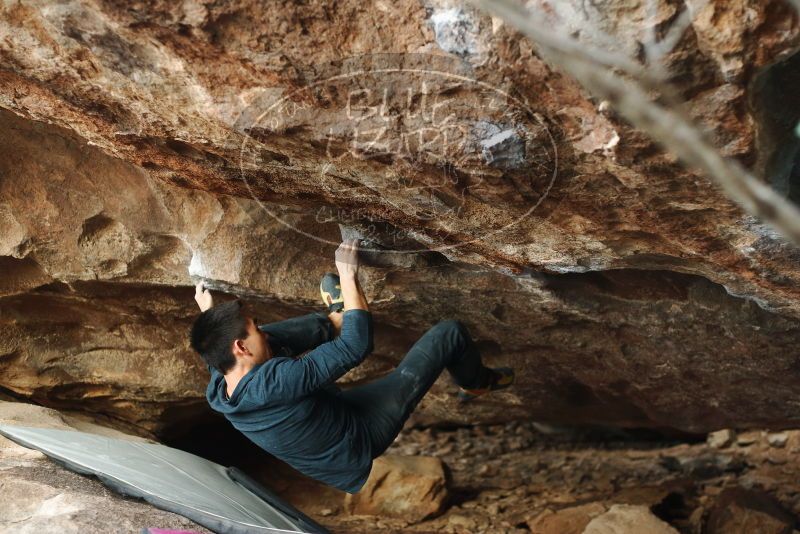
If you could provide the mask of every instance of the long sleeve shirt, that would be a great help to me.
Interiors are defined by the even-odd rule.
[[[273,351],[272,358],[255,367],[240,380],[229,399],[226,394],[226,383],[222,374],[213,369],[207,392],[207,399],[212,409],[221,413],[241,432],[260,447],[308,476],[350,493],[356,493],[367,480],[372,466],[372,458],[368,436],[360,420],[349,405],[337,396],[338,390],[332,383],[362,361],[373,349],[372,317],[369,311],[353,309],[344,312],[341,334],[333,339],[332,326],[326,316],[316,315],[323,321],[304,335],[280,335],[309,322],[299,318],[272,324],[286,327],[273,329],[270,324],[259,327],[266,332]],[[295,357],[307,349],[313,349],[302,357]]]

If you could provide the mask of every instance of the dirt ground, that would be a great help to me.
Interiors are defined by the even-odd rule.
[[[762,492],[796,519],[800,514],[800,462],[796,461],[800,446],[800,431],[768,432],[753,431],[691,442],[654,438],[654,434],[592,430],[561,430],[543,427],[534,423],[513,424],[452,429],[421,429],[404,431],[387,453],[407,455],[428,455],[440,457],[448,467],[452,497],[444,514],[412,525],[401,519],[346,515],[342,507],[342,494],[305,479],[295,479],[279,488],[285,497],[336,534],[377,532],[528,533],[537,516],[587,503],[616,504],[643,504],[681,533],[698,534],[708,532],[707,522],[716,499],[724,489],[737,487]]]

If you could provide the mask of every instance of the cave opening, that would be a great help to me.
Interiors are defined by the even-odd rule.
[[[262,456],[268,459],[268,455],[233,427],[223,418],[210,413],[208,417],[199,418],[194,424],[185,426],[180,432],[173,431],[168,432],[161,436],[161,440],[165,445],[189,452],[225,466],[243,467],[242,460]]]
[[[692,434],[668,428],[625,428],[591,424],[558,426],[531,420],[473,424],[459,424],[450,422],[432,423],[411,419],[385,454],[439,456],[457,470],[466,459],[470,462],[486,462],[494,455],[520,455],[520,461],[535,469],[540,460],[525,459],[526,454],[542,453],[567,454],[622,450],[655,452],[664,448],[699,445],[705,442],[706,434]],[[178,427],[167,426],[158,437],[163,444],[197,455],[226,467],[237,467],[286,499],[313,507],[321,506],[313,494],[317,494],[322,502],[326,502],[333,496],[321,484],[305,476],[260,448],[218,414],[210,413],[195,416]],[[474,498],[480,488],[463,483],[458,476],[452,482],[449,506],[456,506]],[[302,497],[298,496],[298,487],[307,489],[310,493]]]
[[[751,102],[758,125],[758,150],[759,154],[757,172],[778,192],[796,205],[800,205],[800,138],[798,128],[800,124],[800,93],[797,89],[800,85],[800,51],[795,53],[765,68],[752,82]]]

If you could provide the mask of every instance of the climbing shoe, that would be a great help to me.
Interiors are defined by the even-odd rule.
[[[343,310],[344,306],[344,302],[341,290],[340,279],[338,275],[333,273],[326,273],[323,277],[320,283],[320,291],[323,302],[327,307],[329,313],[334,311],[338,312]]]
[[[457,399],[461,402],[468,402],[476,398],[489,392],[507,388],[514,383],[515,374],[512,368],[491,368],[488,383],[481,388],[471,389],[460,388]]]

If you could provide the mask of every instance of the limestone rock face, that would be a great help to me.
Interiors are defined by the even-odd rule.
[[[332,263],[340,223],[363,234],[377,259],[361,272],[378,328],[375,354],[344,381],[352,383],[378,376],[395,366],[416,338],[442,318],[458,318],[468,326],[490,364],[516,367],[516,387],[461,408],[446,377],[420,405],[420,416],[437,422],[495,421],[526,418],[555,422],[670,427],[689,431],[797,425],[797,359],[800,336],[800,252],[734,205],[706,179],[686,170],[584,93],[578,84],[541,60],[532,45],[504,25],[459,2],[405,0],[368,5],[348,0],[301,6],[288,2],[265,8],[258,2],[29,0],[0,7],[0,145],[5,156],[0,163],[0,387],[52,406],[87,409],[145,433],[163,431],[204,413],[205,369],[189,349],[186,334],[194,314],[191,285],[201,276],[211,287],[248,298],[262,323],[318,309],[316,284]],[[794,71],[799,21],[783,1],[718,1],[699,9],[666,65],[670,78],[720,150],[771,179],[790,196],[795,195],[793,133],[800,103],[780,93]],[[562,1],[552,14],[588,44],[612,42],[622,52],[635,53],[649,30],[646,3],[617,0],[602,5]],[[657,25],[677,17],[675,2],[657,2]]]

